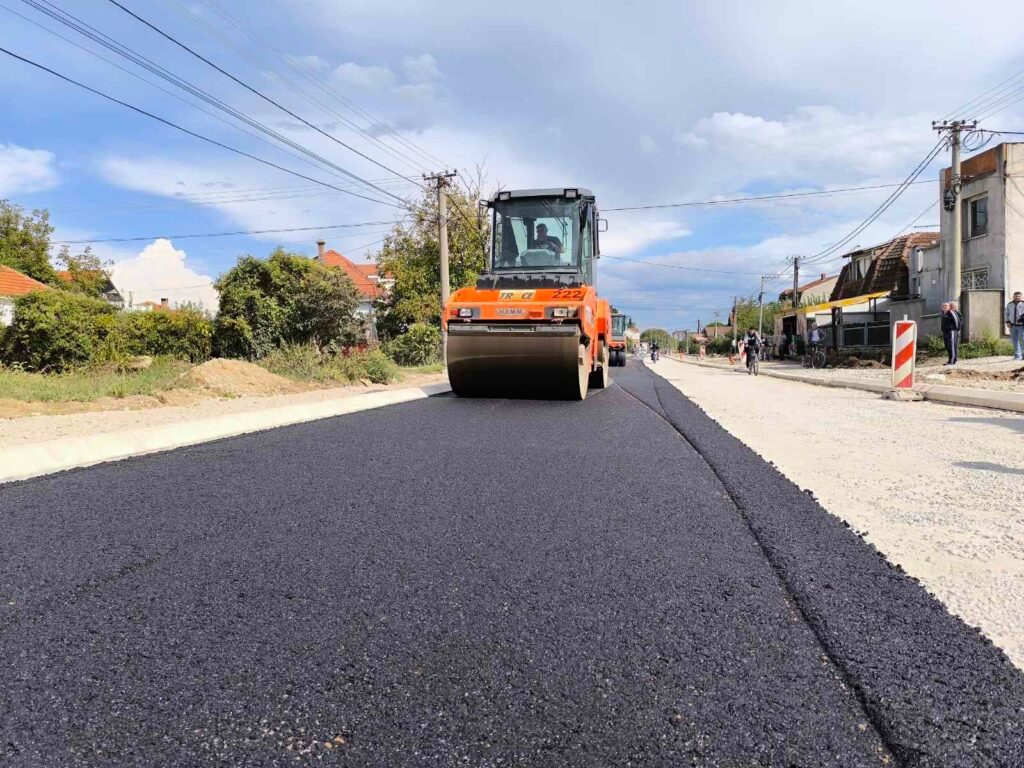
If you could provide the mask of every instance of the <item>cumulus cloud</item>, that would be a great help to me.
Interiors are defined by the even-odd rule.
[[[146,301],[160,302],[163,298],[169,299],[172,307],[187,302],[199,303],[211,313],[216,313],[218,305],[218,295],[212,284],[212,278],[193,269],[188,265],[186,251],[175,248],[169,240],[160,238],[148,245],[136,256],[115,261],[111,273],[112,281],[126,300],[130,299],[136,305]]]
[[[307,68],[317,72],[325,70],[328,66],[327,62],[320,57],[314,54],[310,54],[306,55],[293,57],[294,61]]]
[[[688,236],[692,233],[677,222],[657,220],[649,221],[634,221],[627,222],[614,222],[608,231],[600,235],[600,245],[602,254],[628,256],[636,253],[654,244],[674,240]]]
[[[439,72],[437,62],[435,58],[429,54],[425,53],[415,57],[406,57],[402,63],[402,69],[406,76],[411,82],[418,83],[429,82],[435,80],[439,77]]]
[[[355,63],[349,62],[337,67],[334,74],[337,80],[345,85],[364,90],[377,91],[386,90],[395,84],[396,78],[391,69],[385,66],[374,65],[364,66]]]
[[[736,112],[720,112],[698,120],[691,129],[678,133],[674,140],[680,148],[695,156],[697,162],[730,177],[733,184],[743,185],[765,180],[788,182],[797,181],[833,182],[838,178],[893,177],[915,165],[934,142],[934,137],[920,128],[927,123],[922,115],[910,115],[892,117],[845,113],[831,106],[803,106],[778,119]]]
[[[55,187],[58,182],[58,175],[55,166],[55,155],[49,151],[36,149],[28,149],[12,144],[0,144],[0,197],[43,191]]]

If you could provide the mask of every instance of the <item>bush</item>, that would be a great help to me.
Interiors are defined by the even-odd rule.
[[[367,378],[374,383],[388,383],[397,377],[397,368],[395,364],[389,357],[379,350],[372,350],[361,355],[364,359],[364,366]]]
[[[1012,346],[1008,340],[998,338],[990,334],[985,334],[981,338],[961,343],[958,353],[959,358],[968,359],[995,356],[1013,356]]]
[[[378,350],[366,352],[322,352],[311,344],[299,345],[285,344],[260,360],[259,364],[271,372],[294,380],[324,383],[351,383],[366,380],[376,383],[389,383],[397,378],[397,367],[391,359]]]
[[[141,355],[166,356],[193,362],[201,362],[210,358],[213,332],[213,324],[204,314],[194,309],[188,309],[171,312],[139,312],[123,313],[118,316],[118,327],[116,337],[121,346],[119,352],[125,356]]]
[[[103,301],[64,291],[48,291],[30,294],[16,300],[14,321],[4,337],[3,356],[7,362],[20,364],[30,371],[63,371],[80,365],[120,361],[135,355],[164,356],[198,363],[209,358],[211,352],[212,324],[204,314],[195,310],[181,310],[173,312],[122,312]]]
[[[428,365],[441,361],[441,332],[436,326],[419,323],[411,324],[405,333],[387,342],[385,350],[390,357],[398,364],[404,366],[421,366]]]
[[[1011,343],[1006,339],[1001,339],[989,334],[985,334],[981,338],[968,341],[961,342],[958,351],[959,359],[970,359],[995,356],[1012,356],[1013,352]],[[929,356],[942,356],[946,354],[942,337],[936,335],[927,337],[926,347]]]
[[[285,344],[313,344],[319,348],[351,346],[359,340],[363,322],[356,312],[359,300],[353,283],[341,270],[325,266],[316,261],[278,249],[266,261],[246,256],[218,280],[216,287],[220,295],[220,310],[214,329],[214,350],[217,356],[259,360]]]
[[[106,302],[67,292],[53,290],[35,292],[16,299],[14,319],[4,336],[3,358],[10,363],[19,363],[28,370],[43,371],[60,371],[89,362],[98,354],[115,325],[115,308]]]

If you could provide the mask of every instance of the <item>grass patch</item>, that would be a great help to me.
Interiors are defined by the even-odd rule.
[[[440,373],[444,370],[441,362],[437,362],[429,364],[416,366],[401,366],[399,370],[401,376],[423,374],[433,374]]]
[[[157,358],[147,370],[122,372],[111,366],[81,368],[59,373],[31,373],[17,369],[0,366],[0,396],[26,402],[91,401],[106,397],[122,398],[134,395],[148,395],[183,385],[179,377],[190,365],[167,358]]]
[[[257,363],[272,373],[297,381],[313,382],[325,384],[349,384],[367,380],[373,383],[386,384],[398,379],[398,368],[392,360],[378,350],[344,353],[322,353],[310,345],[286,345],[277,349]]]

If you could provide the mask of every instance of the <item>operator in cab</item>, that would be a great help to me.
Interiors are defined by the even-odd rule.
[[[548,235],[548,230],[546,225],[542,223],[537,225],[536,230],[535,247],[544,247],[559,255],[563,253],[563,245],[559,238]]]

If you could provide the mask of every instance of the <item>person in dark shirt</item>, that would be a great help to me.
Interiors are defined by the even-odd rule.
[[[954,303],[948,302],[942,304],[941,328],[945,347],[948,354],[948,362],[944,365],[955,366],[958,361],[958,347],[963,323],[962,316]]]
[[[538,224],[536,230],[535,247],[545,247],[557,254],[563,253],[563,245],[559,238],[548,235],[548,230],[546,224]]]

